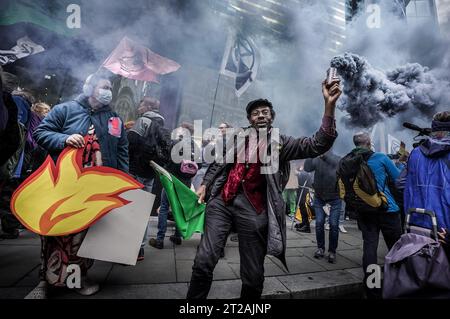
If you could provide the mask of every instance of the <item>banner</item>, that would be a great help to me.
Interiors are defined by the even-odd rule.
[[[29,37],[25,36],[17,40],[17,44],[9,50],[0,50],[0,65],[4,65],[15,62],[16,60],[35,54],[45,51],[44,47],[33,42]]]
[[[241,35],[237,35],[230,31],[228,35],[227,41],[221,67],[220,73],[235,79],[235,94],[239,97],[246,91],[251,84],[255,81],[260,62],[260,55],[252,39],[249,37]]]
[[[68,6],[74,1],[66,0],[51,1],[21,0],[2,0],[0,4],[0,25],[10,25],[18,23],[31,23],[37,25],[46,29],[62,35],[74,35],[74,29],[70,29],[67,25],[67,20],[71,14],[67,12]]]
[[[126,37],[124,37],[119,44],[110,55],[103,63],[102,66],[114,73],[130,79],[159,83],[159,76],[162,75],[174,72],[180,68],[179,64],[167,58],[161,56],[153,52],[149,49],[141,45],[134,42]]]
[[[388,135],[388,154],[396,154],[399,152],[401,144],[401,141],[389,134]]]

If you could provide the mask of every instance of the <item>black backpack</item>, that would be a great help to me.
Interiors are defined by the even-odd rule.
[[[345,200],[346,204],[350,210],[353,210],[359,213],[387,211],[388,205],[387,199],[384,193],[378,190],[377,183],[374,175],[367,162],[373,153],[372,151],[368,151],[360,153],[352,152],[345,156],[340,162],[338,166],[337,173],[338,182],[340,197]]]
[[[143,118],[147,127],[145,133],[143,137],[144,142],[142,146],[142,150],[140,153],[140,161],[143,163],[148,163],[152,160],[159,164],[163,164],[170,159],[170,132],[156,121],[153,119],[144,115]]]

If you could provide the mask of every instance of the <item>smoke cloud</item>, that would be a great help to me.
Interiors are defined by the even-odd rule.
[[[365,127],[371,127],[386,116],[392,117],[400,113],[406,112],[413,116],[417,111],[426,116],[432,116],[436,110],[448,98],[449,81],[438,79],[428,68],[416,63],[409,63],[386,72],[376,69],[365,59],[355,54],[347,53],[334,57],[331,62],[331,66],[337,68],[344,81],[344,93],[339,102],[339,107],[351,116],[344,121],[350,126]]]

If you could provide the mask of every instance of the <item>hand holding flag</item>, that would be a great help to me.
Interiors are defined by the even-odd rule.
[[[200,204],[198,196],[194,192],[166,170],[151,160],[150,164],[157,173],[163,186],[170,204],[175,221],[177,227],[184,239],[188,239],[196,232],[203,233],[204,227],[205,209],[206,205],[204,203]]]

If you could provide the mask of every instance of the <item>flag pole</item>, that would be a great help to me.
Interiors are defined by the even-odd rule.
[[[218,75],[216,87],[214,97],[212,109],[210,123],[209,127],[211,128],[212,126],[213,116],[215,108],[216,99],[218,90],[219,83],[221,75],[220,71],[219,70],[219,75]]]

